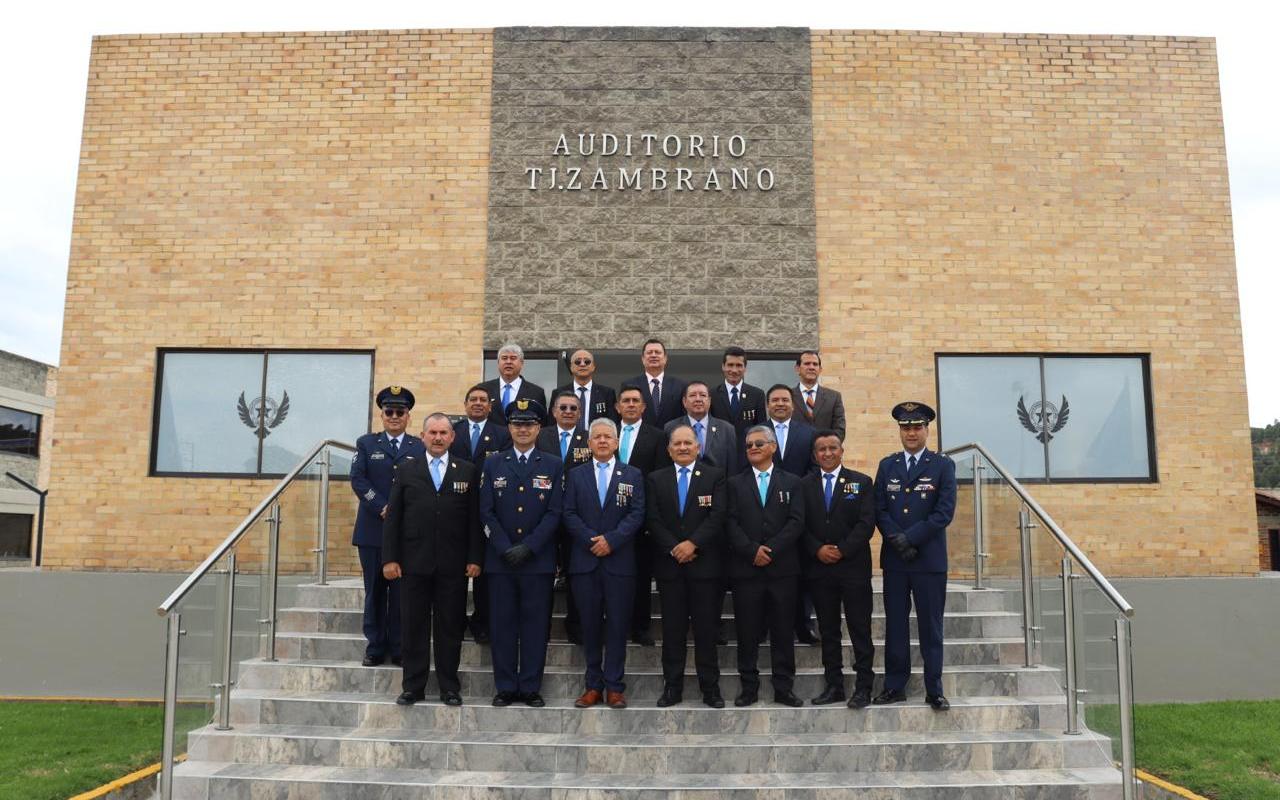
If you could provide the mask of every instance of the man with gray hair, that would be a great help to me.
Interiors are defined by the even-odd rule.
[[[506,407],[519,399],[536,400],[541,408],[546,408],[546,394],[543,388],[523,378],[524,354],[522,348],[517,344],[509,342],[500,347],[497,356],[499,377],[480,384],[489,391],[492,405],[488,419],[495,424],[506,425]],[[545,424],[547,419],[542,419],[539,424]]]

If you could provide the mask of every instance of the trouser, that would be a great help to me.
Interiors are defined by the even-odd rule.
[[[687,635],[691,621],[693,628],[696,672],[700,688],[703,694],[719,690],[719,673],[717,646],[717,630],[719,618],[720,579],[697,579],[679,577],[671,579],[658,579],[658,585],[662,632],[662,665],[664,685],[682,693],[684,672],[687,656]]]
[[[924,665],[924,681],[927,695],[942,695],[943,619],[946,595],[946,573],[939,573],[886,571],[884,575],[884,594],[886,621],[885,662],[885,688],[889,690],[904,690],[910,674],[909,619],[914,601],[919,632],[920,648]]]
[[[757,663],[759,646],[767,630],[771,638],[771,660],[772,682],[775,693],[793,690],[795,670],[794,645],[794,607],[796,600],[796,581],[794,576],[772,578],[761,575],[733,580],[734,610],[738,642],[738,667],[743,692],[758,693],[760,680]]]
[[[871,633],[871,622],[873,593],[869,577],[849,577],[837,575],[822,575],[811,580],[810,584],[820,632],[823,668],[827,685],[843,689],[842,608],[853,646],[853,666],[855,677],[855,691],[871,692],[874,679],[873,663],[874,649]]]
[[[652,538],[647,531],[641,531],[634,539],[636,570],[635,587],[632,614],[631,632],[633,636],[649,633],[652,614],[652,589],[653,579],[652,570],[654,555],[654,550]]]
[[[362,573],[364,589],[363,632],[367,641],[366,655],[377,658],[396,657],[401,656],[401,617],[399,581],[388,581],[383,577],[381,547],[367,546],[357,546]]]
[[[472,580],[472,588],[471,592],[473,604],[473,612],[468,621],[468,625],[473,635],[482,631],[488,634],[490,621],[490,606],[489,575],[485,573]]]
[[[458,674],[462,638],[465,627],[466,577],[461,573],[445,577],[438,571],[430,575],[404,574],[401,579],[401,615],[403,623],[403,665],[402,689],[407,692],[422,693],[427,685],[431,661],[433,639],[435,644],[434,660],[440,692],[461,690]]]
[[[551,574],[515,574],[493,573],[488,582],[492,615],[490,631],[495,687],[498,692],[517,692],[523,694],[540,692],[545,668],[553,578]]]
[[[602,567],[591,572],[571,575],[570,580],[581,618],[584,654],[586,659],[585,688],[621,692],[625,690],[624,676],[627,641],[631,620],[631,605],[634,589],[634,577],[607,574]]]

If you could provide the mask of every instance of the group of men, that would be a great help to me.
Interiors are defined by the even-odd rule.
[[[852,708],[903,701],[910,672],[909,617],[915,607],[924,667],[926,703],[940,711],[950,707],[940,684],[947,563],[946,531],[957,502],[954,464],[925,446],[934,411],[922,403],[899,403],[892,411],[904,449],[881,460],[875,479],[843,466],[844,411],[840,393],[820,384],[821,354],[807,350],[796,359],[797,384],[761,389],[746,383],[747,353],[728,347],[721,358],[724,381],[713,387],[667,374],[665,345],[653,338],[641,350],[644,372],[615,390],[594,382],[594,356],[581,349],[568,358],[573,381],[551,393],[523,378],[523,352],[510,344],[498,351],[499,378],[469,388],[461,421],[436,412],[425,418],[422,440],[406,433],[415,397],[405,387],[388,387],[377,394],[384,431],[360,437],[350,477],[361,504],[355,530],[366,591],[364,664],[398,663],[404,669],[400,705],[424,700],[432,653],[442,702],[462,704],[458,668],[464,632],[491,646],[497,706],[540,705],[556,575],[564,577],[568,600],[565,634],[584,649],[587,673],[576,706],[626,708],[625,661],[628,640],[652,646],[650,592],[656,579],[660,609],[663,683],[658,707],[681,703],[690,627],[698,686],[705,705],[723,708],[717,645],[728,641],[720,621],[726,595],[732,591],[740,689],[733,702],[740,707],[757,703],[760,691],[759,646],[768,639],[773,701],[792,707],[804,704],[794,691],[795,642],[820,643],[826,685],[812,704],[846,703]],[[880,529],[886,624],[885,686],[873,699],[871,538]],[[854,692],[845,694],[842,623],[852,638]],[[474,611],[466,617],[467,580],[473,581]],[[819,622],[816,637],[807,620],[810,602]]]

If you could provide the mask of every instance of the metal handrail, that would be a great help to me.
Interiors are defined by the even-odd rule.
[[[168,597],[156,610],[159,616],[167,616],[171,611],[207,572],[227,554],[270,507],[303,470],[310,466],[315,458],[329,446],[355,453],[357,448],[347,443],[335,440],[323,440],[315,445],[257,506],[246,517],[228,536]]]
[[[1078,564],[1118,611],[1127,617],[1132,618],[1135,610],[1061,528],[1048,514],[1011,473],[979,443],[973,442],[945,449],[942,453],[949,456],[953,454],[971,450],[977,450],[1001,476],[1020,498],[1027,507],[1035,514],[1063,548]]]

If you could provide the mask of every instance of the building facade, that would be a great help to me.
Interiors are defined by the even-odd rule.
[[[484,357],[507,340],[548,357],[584,345],[619,360],[653,334],[679,354],[710,357],[737,343],[783,371],[799,349],[821,350],[825,382],[842,391],[848,415],[847,462],[867,472],[899,442],[887,410],[904,398],[932,403],[940,412],[931,447],[982,440],[1029,485],[1041,503],[1110,576],[1251,575],[1258,571],[1257,535],[1222,116],[1214,44],[1210,39],[782,29],[542,29],[112,36],[93,40],[62,342],[59,455],[52,478],[45,564],[63,569],[188,571],[218,543],[313,440],[352,439],[371,424],[370,390],[393,383],[413,388],[420,409],[460,412],[464,390],[482,377]]]
[[[40,549],[39,542],[41,505],[39,492],[49,487],[54,408],[57,385],[57,368],[10,353],[0,351],[0,564],[31,564]]]

